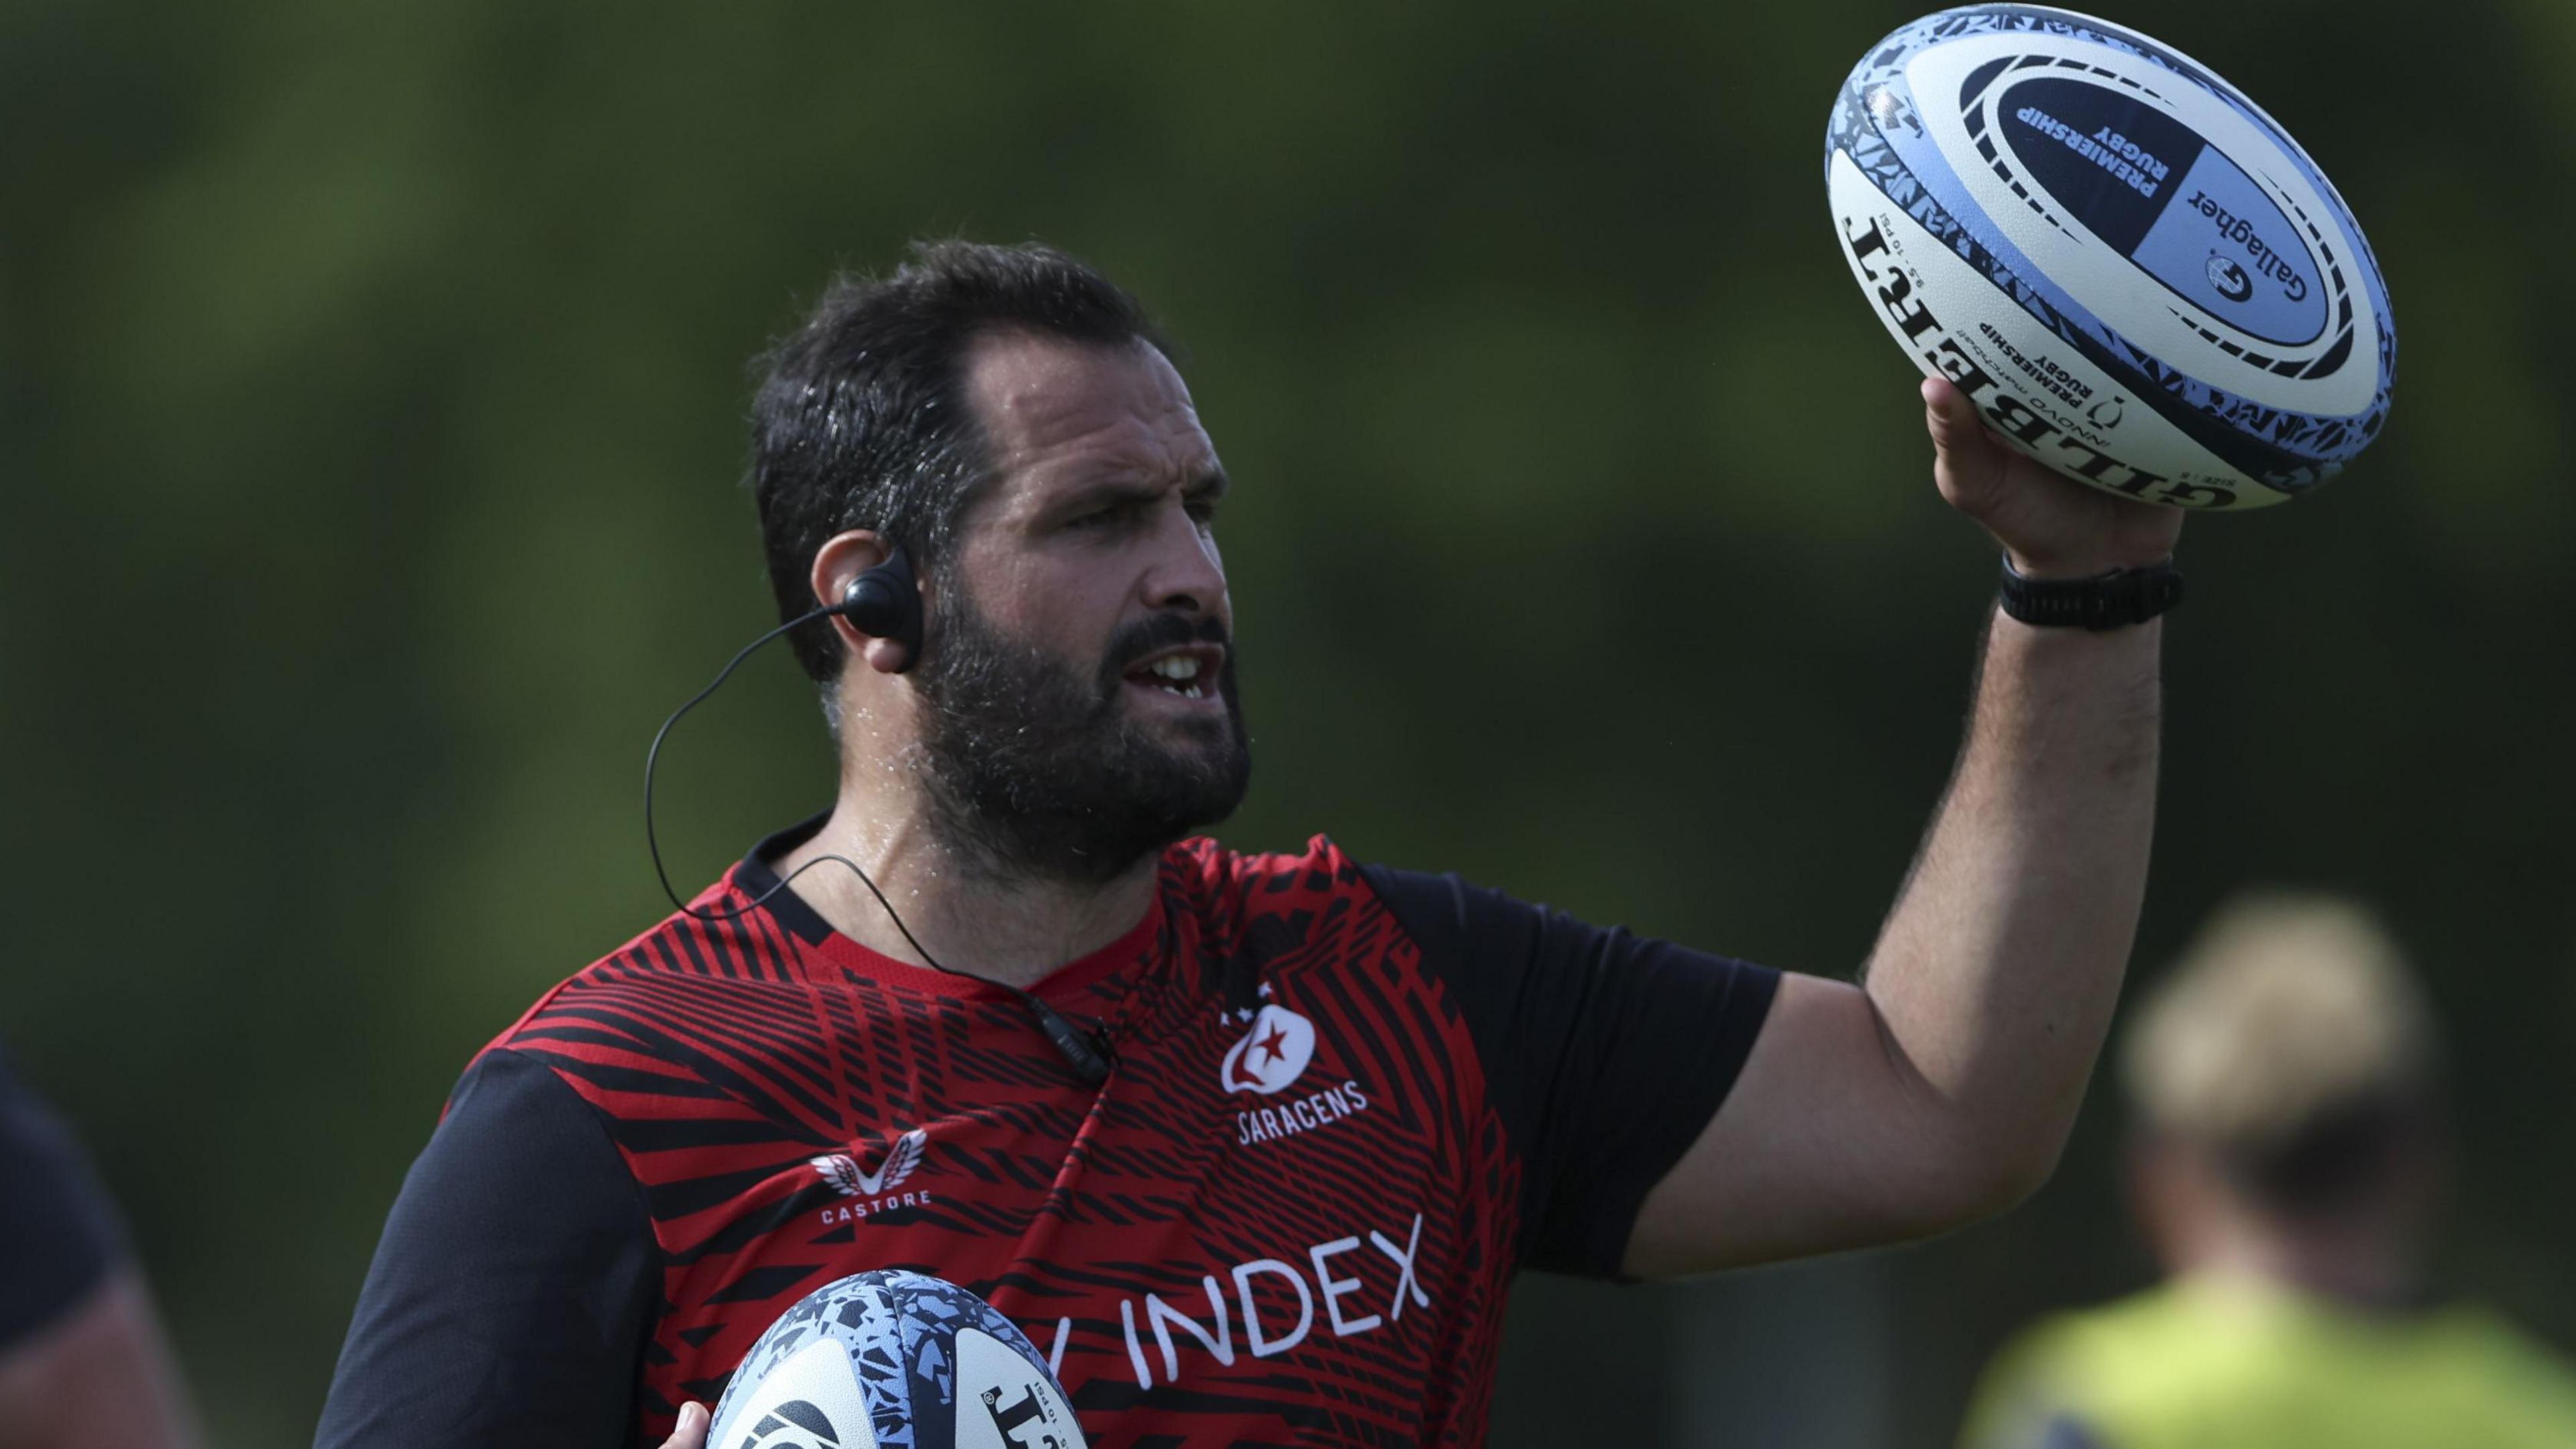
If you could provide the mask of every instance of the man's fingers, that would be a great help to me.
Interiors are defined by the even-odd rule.
[[[1981,507],[1996,484],[2003,463],[1974,403],[1946,378],[1926,378],[1919,389],[1926,408],[1926,425],[1936,449],[1935,480],[1945,500],[1973,514]]]
[[[1943,378],[1926,378],[1919,389],[1926,405],[1927,428],[1937,448],[1945,452],[1967,451],[1980,455],[1990,446],[1983,418],[1972,401],[1952,383]]]
[[[663,1444],[662,1449],[704,1449],[711,1418],[709,1410],[702,1403],[688,1402],[680,1410],[674,1432]]]

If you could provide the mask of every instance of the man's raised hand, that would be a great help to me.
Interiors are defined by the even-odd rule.
[[[1990,433],[1971,399],[1944,378],[1926,378],[1921,387],[1927,426],[1936,450],[1934,477],[1943,499],[1982,524],[2006,552],[2016,570],[2029,577],[2078,578],[2157,563],[2172,554],[2182,521],[2182,509],[2127,500],[2067,479],[2012,449]]]

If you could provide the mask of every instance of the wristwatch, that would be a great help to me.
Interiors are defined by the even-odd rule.
[[[2183,594],[2183,578],[2168,560],[2137,569],[2119,569],[2091,577],[2068,580],[2036,580],[2018,573],[2006,556],[2001,570],[2000,607],[2005,614],[2023,623],[2041,626],[2080,626],[2093,631],[2105,631],[2147,621],[2180,603]]]

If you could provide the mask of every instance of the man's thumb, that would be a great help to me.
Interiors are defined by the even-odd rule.
[[[661,1449],[704,1449],[711,1419],[711,1415],[705,1405],[693,1401],[684,1404],[679,1413],[674,1432],[664,1443]]]

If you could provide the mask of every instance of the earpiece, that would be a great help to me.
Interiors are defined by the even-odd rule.
[[[826,612],[848,618],[855,627],[870,635],[903,645],[906,656],[896,672],[908,670],[919,660],[922,649],[922,618],[919,586],[906,550],[897,545],[881,563],[856,575],[845,588],[841,601]]]

